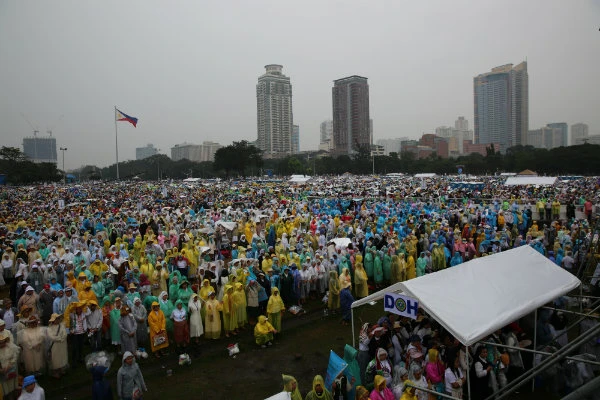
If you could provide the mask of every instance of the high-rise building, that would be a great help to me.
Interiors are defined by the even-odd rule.
[[[410,140],[406,137],[402,137],[403,138],[380,139],[377,140],[376,144],[383,147],[383,151],[386,156],[393,152],[397,153],[399,156],[402,151],[402,142]]]
[[[455,129],[457,130],[464,131],[468,131],[468,120],[466,120],[464,116],[459,116],[457,120],[455,122]]]
[[[158,154],[158,149],[156,149],[152,144],[148,144],[144,147],[142,147],[136,148],[136,160],[141,160],[152,156]]]
[[[334,146],[333,151],[338,155],[349,155],[355,153],[359,147],[370,147],[372,143],[370,115],[369,112],[369,89],[367,78],[354,75],[348,77],[336,80],[332,89],[333,109],[333,138]]]
[[[257,103],[257,147],[263,151],[263,157],[268,158],[282,157],[292,153],[292,133],[293,129],[292,96],[292,88],[289,77],[283,75],[281,65],[271,64],[265,66],[266,72],[258,78],[256,89]]]
[[[501,152],[512,146],[527,144],[528,124],[528,82],[527,63],[523,62],[516,66],[509,64],[494,68],[490,72],[474,77],[474,119],[475,144],[501,143]]]
[[[547,124],[548,127],[553,129],[557,129],[561,132],[554,134],[559,136],[558,140],[555,140],[553,144],[556,145],[553,147],[559,147],[563,146],[564,147],[568,146],[568,127],[567,123],[561,122],[559,123],[551,123]]]
[[[36,135],[32,137],[25,137],[23,140],[23,152],[28,159],[35,163],[43,163],[47,162],[52,163],[57,163],[57,157],[56,138],[51,136],[43,137],[39,137]]]
[[[333,121],[331,120],[324,120],[320,125],[320,143],[324,143],[331,139],[333,135]]]
[[[223,147],[221,144],[204,140],[203,144],[199,145],[187,143],[178,144],[171,148],[171,159],[174,161],[185,159],[196,162],[214,161],[214,156],[217,150]]]
[[[299,153],[300,149],[300,138],[299,125],[293,125],[292,136],[291,140],[292,142],[292,147],[291,151],[293,155]]]
[[[551,127],[552,124],[547,124],[549,125],[538,129],[528,131],[527,144],[536,148],[552,149],[558,147],[563,146],[564,134],[562,127]]]
[[[572,125],[571,126],[571,145],[577,145],[583,143],[583,139],[589,137],[589,126],[584,123],[577,123]]]

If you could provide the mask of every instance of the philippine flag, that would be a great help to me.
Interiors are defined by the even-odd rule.
[[[116,114],[117,112],[116,119],[118,121],[125,121],[130,123],[135,127],[136,127],[138,120],[137,118],[133,117],[130,116],[120,111],[121,110],[116,109]]]

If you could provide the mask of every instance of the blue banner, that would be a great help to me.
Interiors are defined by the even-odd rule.
[[[344,371],[348,365],[342,358],[337,355],[334,351],[330,350],[330,354],[329,363],[327,368],[327,372],[325,378],[325,385],[328,391],[332,391],[332,384],[338,375]]]

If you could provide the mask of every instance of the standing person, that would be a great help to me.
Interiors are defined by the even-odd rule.
[[[466,377],[464,372],[460,366],[459,354],[455,351],[449,353],[447,363],[448,366],[445,372],[445,388],[446,394],[459,399],[463,399],[463,391],[462,387],[466,382]]]
[[[294,297],[293,293],[294,289],[294,276],[290,273],[290,269],[287,265],[284,269],[284,273],[280,277],[281,298],[286,306],[294,305]],[[272,291],[276,287],[272,284]]]
[[[53,306],[54,298],[52,294],[50,289],[51,289],[49,284],[44,284],[42,290],[39,295],[39,300],[41,311],[40,320],[41,318],[42,325],[47,326],[50,318],[53,312]]]
[[[114,305],[109,315],[110,317],[110,335],[112,344],[115,348],[119,348],[118,352],[121,353],[121,351],[119,347],[121,343],[121,334],[119,328],[119,322],[121,315],[121,309],[124,308],[120,297],[116,297],[114,301]]]
[[[136,324],[136,338],[138,347],[145,347],[147,342],[148,336],[147,312],[145,307],[143,306],[140,298],[136,298],[134,301],[134,305],[131,313],[135,320]]]
[[[425,367],[425,371],[426,377],[428,381],[436,392],[441,393],[445,393],[445,383],[444,385],[445,368],[444,364],[440,359],[439,352],[435,349],[429,349],[428,354],[428,361]]]
[[[342,325],[349,325],[351,320],[351,304],[355,301],[350,291],[350,287],[349,286],[342,289],[340,293],[340,300],[342,316]]]
[[[483,399],[492,394],[489,382],[490,381],[489,376],[493,371],[493,366],[487,361],[488,351],[485,345],[480,345],[477,349],[475,354],[474,361],[471,368],[472,369],[471,374],[472,378],[470,386],[471,394],[473,399]]]
[[[90,341],[91,348],[93,352],[100,351],[102,348],[102,335],[103,313],[99,308],[97,302],[91,299],[88,304],[89,310],[86,316],[88,333]]]
[[[49,325],[46,331],[50,347],[48,351],[49,357],[49,368],[51,375],[55,378],[59,378],[66,373],[66,369],[68,365],[68,361],[67,332],[63,322],[63,315],[52,314],[49,320]]]
[[[281,317],[285,309],[284,302],[282,298],[279,294],[279,289],[276,287],[272,287],[272,293],[268,301],[267,308],[267,315],[273,326],[277,332],[280,332],[282,328],[281,325]]]
[[[84,304],[77,302],[71,304],[71,310],[74,310],[69,314],[70,324],[70,330],[69,330],[71,345],[72,367],[75,368],[78,363],[84,363],[83,356],[83,348],[84,342],[87,332],[87,326],[86,313],[84,313]]]
[[[98,364],[95,363],[90,369],[90,374],[91,372],[93,382],[92,385],[92,400],[113,400],[112,388],[109,382],[105,378],[106,372],[107,374],[109,368],[107,366]]]
[[[137,339],[136,335],[137,331],[137,324],[133,315],[131,315],[131,309],[127,306],[123,306],[120,311],[120,318],[118,324],[120,332],[121,351],[124,353],[127,352],[135,353],[137,346]]]
[[[139,367],[135,361],[134,356],[131,352],[127,351],[123,355],[122,359],[123,363],[119,369],[117,375],[117,394],[118,398],[124,400],[141,399],[142,393],[147,391],[147,389],[143,376]]]
[[[230,334],[237,335],[237,318],[235,312],[235,308],[233,296],[233,287],[230,285],[225,285],[225,293],[222,302],[225,336],[230,338]]]
[[[376,375],[374,379],[374,388],[370,395],[370,400],[395,400],[395,396],[391,389],[387,387],[386,380],[382,375]]]
[[[12,335],[6,330],[0,332],[0,375],[2,378],[0,382],[3,394],[7,399],[17,387],[18,383],[18,363],[19,349],[12,341]]]
[[[328,287],[329,285],[328,303],[328,307],[330,312],[334,314],[338,312],[340,308],[340,295],[341,287],[338,276],[337,271],[331,270],[329,273],[329,280]]]
[[[25,373],[40,373],[44,367],[44,342],[46,337],[45,328],[40,327],[38,323],[39,321],[35,315],[31,315],[26,321],[26,328],[20,331],[17,336],[17,343],[23,350],[22,356],[25,369]]]
[[[221,332],[221,322],[220,311],[222,311],[222,306],[216,298],[216,294],[214,290],[213,290],[208,293],[208,299],[205,304],[205,310],[206,308],[205,317],[205,337],[209,339],[219,339]]]
[[[159,302],[153,302],[151,305],[151,310],[148,316],[148,321],[150,336],[150,346],[152,351],[158,359],[161,357],[161,352],[165,356],[165,350],[169,345],[166,327],[166,318],[160,307]]]
[[[247,311],[247,302],[246,293],[244,289],[244,285],[240,282],[236,282],[233,294],[234,305],[235,309],[235,314],[237,318],[237,326],[239,330],[244,330],[245,326],[248,322]]]
[[[34,375],[29,375],[24,378],[22,386],[23,389],[20,396],[19,396],[18,400],[45,400],[45,393],[43,388],[37,384],[36,379]]]
[[[172,311],[171,318],[174,322],[174,339],[177,349],[181,348],[185,349],[189,343],[190,337],[189,328],[187,320],[187,313],[184,307],[181,299],[178,299],[175,305],[176,308]]]
[[[190,338],[194,338],[195,345],[198,345],[200,336],[204,335],[204,330],[202,320],[201,309],[202,311],[202,303],[199,298],[198,294],[194,293],[189,300],[188,305],[189,318],[190,326]]]

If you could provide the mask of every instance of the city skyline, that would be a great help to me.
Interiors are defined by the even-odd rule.
[[[300,151],[319,149],[320,122],[331,119],[331,80],[354,74],[370,78],[370,117],[377,123],[373,140],[400,137],[419,138],[424,133],[433,133],[436,127],[450,125],[460,114],[473,123],[473,77],[494,67],[527,59],[529,78],[529,129],[536,129],[552,122],[587,123],[590,136],[600,133],[596,66],[600,61],[597,21],[600,14],[600,0],[566,3],[562,1],[506,1],[501,8],[493,3],[460,0],[451,4],[438,0],[417,4],[385,1],[369,6],[357,1],[348,1],[342,10],[336,2],[307,1],[297,5],[263,1],[251,5],[243,2],[202,2],[182,1],[179,7],[167,7],[159,1],[123,3],[111,0],[96,4],[62,0],[50,4],[27,1],[3,3],[0,7],[0,49],[3,55],[3,73],[0,77],[0,145],[19,148],[36,127],[41,132],[51,129],[59,147],[67,147],[64,164],[68,170],[87,164],[106,166],[115,163],[113,106],[140,120],[136,129],[126,124],[119,125],[119,160],[135,159],[135,148],[148,142],[165,151],[177,143],[213,141],[226,145],[239,140],[256,141],[256,80],[262,66],[274,62],[283,65],[294,86],[293,123],[301,126]],[[361,20],[361,30],[351,22]]]

